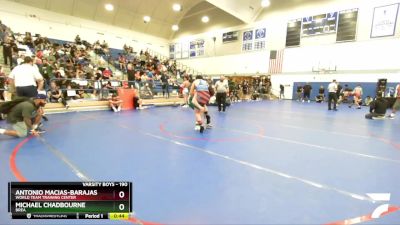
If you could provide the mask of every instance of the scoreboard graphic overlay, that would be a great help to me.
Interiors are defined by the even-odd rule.
[[[8,209],[13,219],[128,219],[132,213],[132,182],[11,182],[7,185],[9,189],[8,194],[9,198]]]

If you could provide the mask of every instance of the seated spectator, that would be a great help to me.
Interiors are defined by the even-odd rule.
[[[370,96],[367,96],[365,100],[364,99],[364,104],[365,106],[369,106],[370,104],[373,100]]]
[[[4,67],[0,66],[0,100],[4,100],[4,102],[6,98],[5,93],[6,79],[7,79],[3,70],[3,68]]]
[[[141,101],[140,96],[138,92],[135,93],[137,93],[133,99],[133,105],[134,109],[143,109],[142,103],[142,99]]]
[[[386,111],[388,107],[388,103],[386,99],[382,97],[382,96],[381,92],[380,95],[378,92],[378,95],[375,101],[372,101],[370,105],[370,113],[365,115],[365,118],[368,119],[381,119],[385,118]]]
[[[319,89],[319,93],[316,97],[316,102],[319,103],[323,103],[325,99],[325,90],[322,84]]]
[[[103,79],[110,79],[112,76],[112,71],[108,68],[107,68],[103,71],[102,76],[103,74]]]
[[[122,101],[117,94],[113,94],[110,100],[109,101],[109,105],[111,109],[115,112],[120,112],[121,110],[122,105]]]
[[[140,96],[142,96],[144,98],[152,98],[153,96],[153,94],[150,88],[148,83],[144,83],[146,84],[142,86],[140,90]]]
[[[55,103],[57,103],[58,102],[63,104],[66,109],[70,108],[66,101],[63,95],[61,90],[60,89],[57,85],[55,81],[52,81],[50,84],[50,89],[48,93],[48,97],[50,102]]]

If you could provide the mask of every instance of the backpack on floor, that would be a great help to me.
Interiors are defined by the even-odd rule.
[[[30,98],[26,97],[18,97],[12,101],[4,102],[0,105],[0,113],[3,114],[8,114],[11,110],[13,107],[22,102],[24,102],[30,100]]]

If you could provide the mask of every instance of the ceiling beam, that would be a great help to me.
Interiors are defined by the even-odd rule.
[[[70,13],[71,16],[74,16],[74,13],[76,5],[76,0],[73,0],[73,1]]]
[[[120,9],[120,4],[121,6],[120,1],[118,1],[116,5],[116,7],[113,7],[117,9],[114,11],[114,15],[112,21],[112,25],[115,25],[115,21],[118,14],[118,12]]]
[[[251,23],[254,16],[253,13],[247,13],[246,11],[248,6],[243,4],[243,1],[237,1],[233,2],[230,0],[205,0],[210,3],[214,5],[224,11],[244,22],[248,24],[249,23]],[[245,7],[247,8],[242,8]]]

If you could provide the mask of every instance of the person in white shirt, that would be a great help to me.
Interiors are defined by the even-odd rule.
[[[328,99],[328,110],[332,110],[331,105],[333,100],[334,104],[333,109],[335,111],[337,111],[336,104],[337,106],[337,97],[336,93],[337,89],[337,85],[336,80],[333,80],[328,86],[328,90],[329,94]]]
[[[218,107],[218,111],[221,112],[221,105],[222,107],[222,112],[225,112],[226,106],[226,101],[227,93],[229,93],[229,89],[228,82],[225,78],[224,76],[221,76],[219,81],[217,81],[215,85],[216,95],[216,100]]]
[[[399,83],[396,87],[395,93],[394,97],[396,97],[396,100],[392,108],[392,112],[389,116],[389,118],[395,118],[396,111],[397,112],[400,108],[400,85]]]
[[[38,96],[38,90],[43,90],[43,78],[39,71],[37,67],[33,65],[33,58],[26,56],[24,60],[23,64],[15,67],[11,72],[9,76],[16,88],[16,92],[17,96],[30,97],[32,98]]]

